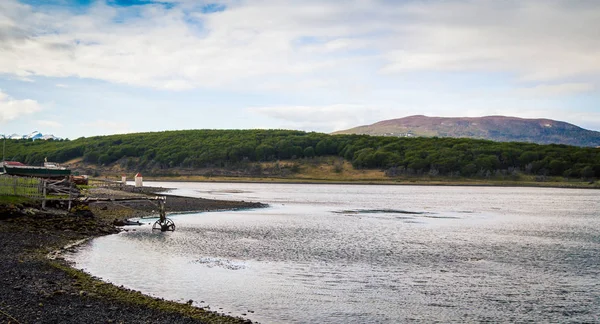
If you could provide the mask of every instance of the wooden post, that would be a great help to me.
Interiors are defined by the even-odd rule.
[[[13,187],[14,195],[17,196],[17,181],[18,181],[17,177],[13,177]]]
[[[160,223],[163,224],[166,220],[165,204],[165,200],[164,199],[160,199],[159,202],[159,209]]]
[[[43,193],[42,202],[42,209],[45,209],[46,205],[46,196],[47,190],[46,186],[47,184],[46,180],[42,180]]]
[[[68,210],[69,211],[71,210],[72,204],[72,195],[73,187],[73,183],[74,182],[70,181],[69,192]]]

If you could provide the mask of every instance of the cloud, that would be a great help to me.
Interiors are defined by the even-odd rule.
[[[564,83],[562,84],[543,84],[532,87],[518,89],[519,93],[530,96],[553,96],[570,95],[572,94],[589,92],[595,89],[594,85],[590,83]]]
[[[57,87],[62,88],[69,88],[69,86],[65,84],[61,84],[59,83],[54,85]]]
[[[483,1],[474,2],[469,1],[421,2],[408,5],[405,11],[414,22],[398,26],[398,33],[405,33],[407,37],[401,37],[399,41],[392,41],[384,55],[390,61],[381,71],[392,73],[418,70],[449,71],[498,71],[514,73],[523,80],[546,81],[577,76],[596,75],[600,72],[600,63],[596,58],[600,53],[600,42],[595,32],[600,26],[600,4],[590,1],[575,2],[567,1]]]
[[[42,110],[42,108],[37,101],[29,99],[19,100],[13,98],[1,91],[0,92],[0,123],[11,121],[20,117],[38,112]]]
[[[345,129],[375,121],[383,116],[386,110],[359,105],[341,104],[321,106],[284,106],[256,107],[246,108],[250,113],[257,114],[278,120],[283,122],[283,127],[296,129],[315,130],[328,132]]]
[[[63,126],[64,125],[59,122],[50,120],[37,120],[36,123],[37,125],[45,127],[58,128],[62,128]]]
[[[200,88],[256,89],[297,78],[313,85],[333,74],[339,77],[338,87],[346,87],[344,76],[350,71],[375,78],[379,72],[391,77],[417,71],[468,71],[509,73],[518,80],[544,82],[574,78],[597,77],[600,73],[600,39],[597,34],[600,24],[600,3],[593,1],[544,0],[472,1],[353,1],[347,2],[307,0],[226,1],[209,10],[191,1],[172,1],[172,7],[150,2],[142,6],[117,7],[98,0],[84,10],[74,11],[57,7],[34,7],[10,0],[0,2],[0,72],[30,79],[35,76],[92,78],[123,84],[173,90]]]
[[[99,131],[93,133],[100,134],[121,134],[133,132],[132,131],[129,124],[125,122],[112,121],[106,120],[100,119],[102,120],[97,120],[93,122],[85,123],[84,122],[83,126],[89,129],[95,129]]]

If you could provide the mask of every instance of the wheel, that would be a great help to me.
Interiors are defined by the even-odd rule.
[[[161,232],[170,231],[174,231],[175,229],[175,225],[173,221],[171,219],[167,218],[166,218],[164,222],[161,222],[161,220],[157,220],[154,224],[152,230],[160,230]]]

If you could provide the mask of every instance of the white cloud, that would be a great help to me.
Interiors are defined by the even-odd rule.
[[[529,96],[554,96],[569,95],[578,93],[582,93],[591,91],[595,89],[594,85],[590,83],[565,83],[561,84],[543,84],[532,87],[518,89],[519,93]]]
[[[11,121],[18,118],[22,116],[29,115],[38,112],[42,110],[42,108],[37,101],[29,99],[19,100],[13,98],[1,91],[0,92],[0,123]]]
[[[330,132],[382,120],[417,114],[436,116],[478,116],[496,114],[526,117],[549,117],[574,123],[594,121],[597,114],[573,113],[573,105],[556,97],[592,92],[597,96],[600,86],[600,39],[600,2],[559,0],[397,1],[358,0],[346,1],[294,0],[228,1],[226,11],[210,14],[187,11],[198,7],[198,1],[172,1],[180,3],[170,10],[161,5],[146,5],[134,9],[109,6],[102,0],[95,1],[88,9],[75,13],[59,7],[32,7],[13,0],[0,0],[0,74],[22,80],[36,80],[37,76],[71,78],[52,82],[59,88],[73,86],[79,77],[135,86],[173,90],[184,90],[200,88],[226,90],[210,94],[216,102],[232,92],[259,91],[280,96],[273,102],[265,96],[245,105],[286,101],[289,105],[248,108],[251,113],[266,117],[278,127]],[[100,120],[84,125],[96,133],[131,133],[132,125],[117,121]],[[30,113],[22,109],[4,110],[6,102],[27,102],[11,99],[0,99],[0,121]],[[552,109],[542,110],[547,96],[553,96]],[[446,75],[466,75],[458,82]],[[127,14],[130,9],[140,11],[133,15]],[[34,100],[31,105],[40,109]]]
[[[37,120],[36,123],[37,125],[45,127],[58,128],[62,128],[63,126],[60,122],[49,120]]]
[[[121,134],[133,132],[132,131],[129,123],[124,122],[105,120],[102,119],[91,122],[82,124],[87,128],[94,129],[98,131],[92,133],[99,134]]]
[[[10,0],[0,2],[0,72],[30,79],[35,76],[92,78],[131,85],[178,90],[202,87],[259,88],[297,77],[308,84],[315,84],[333,74],[343,76],[349,71],[362,70],[373,76],[378,71],[393,75],[413,71],[498,71],[510,73],[520,80],[543,81],[598,76],[600,72],[600,41],[597,32],[600,28],[600,3],[593,1],[542,0],[518,1],[408,1],[404,2],[291,0],[239,1],[227,2],[227,11],[210,14],[186,11],[194,6],[194,2],[182,2],[170,10],[159,4],[139,7],[139,14],[116,24],[117,17],[127,16],[127,9],[108,6],[102,1],[96,1],[86,13],[78,14],[59,9],[38,9]],[[343,79],[336,86],[346,86]]]
[[[377,109],[370,107],[360,105],[338,104],[337,105],[319,106],[282,106],[258,107],[246,108],[249,112],[261,115],[281,121],[284,128],[315,130],[326,132],[341,130],[376,121],[384,116],[386,109]]]
[[[414,22],[397,26],[398,32],[407,34],[398,41],[392,40],[388,50],[383,54],[391,62],[382,69],[386,72],[399,72],[417,70],[438,70],[461,71],[469,70],[498,71],[514,73],[524,80],[553,80],[575,76],[598,75],[600,71],[600,61],[596,59],[600,54],[600,41],[596,32],[600,26],[600,3],[589,1],[576,2],[568,1],[470,1],[420,2],[409,5],[405,10]]]

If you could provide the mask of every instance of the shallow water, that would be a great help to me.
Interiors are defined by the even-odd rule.
[[[178,231],[170,233],[152,233],[149,226],[138,227],[135,231],[96,239],[69,257],[79,267],[105,280],[153,295],[180,301],[194,300],[196,305],[265,323],[391,323],[412,321],[467,322],[475,321],[600,322],[600,192],[591,190],[527,188],[388,186],[280,184],[180,183],[151,183],[175,189],[174,194],[208,198],[255,201],[271,204],[265,209],[173,215]]]

